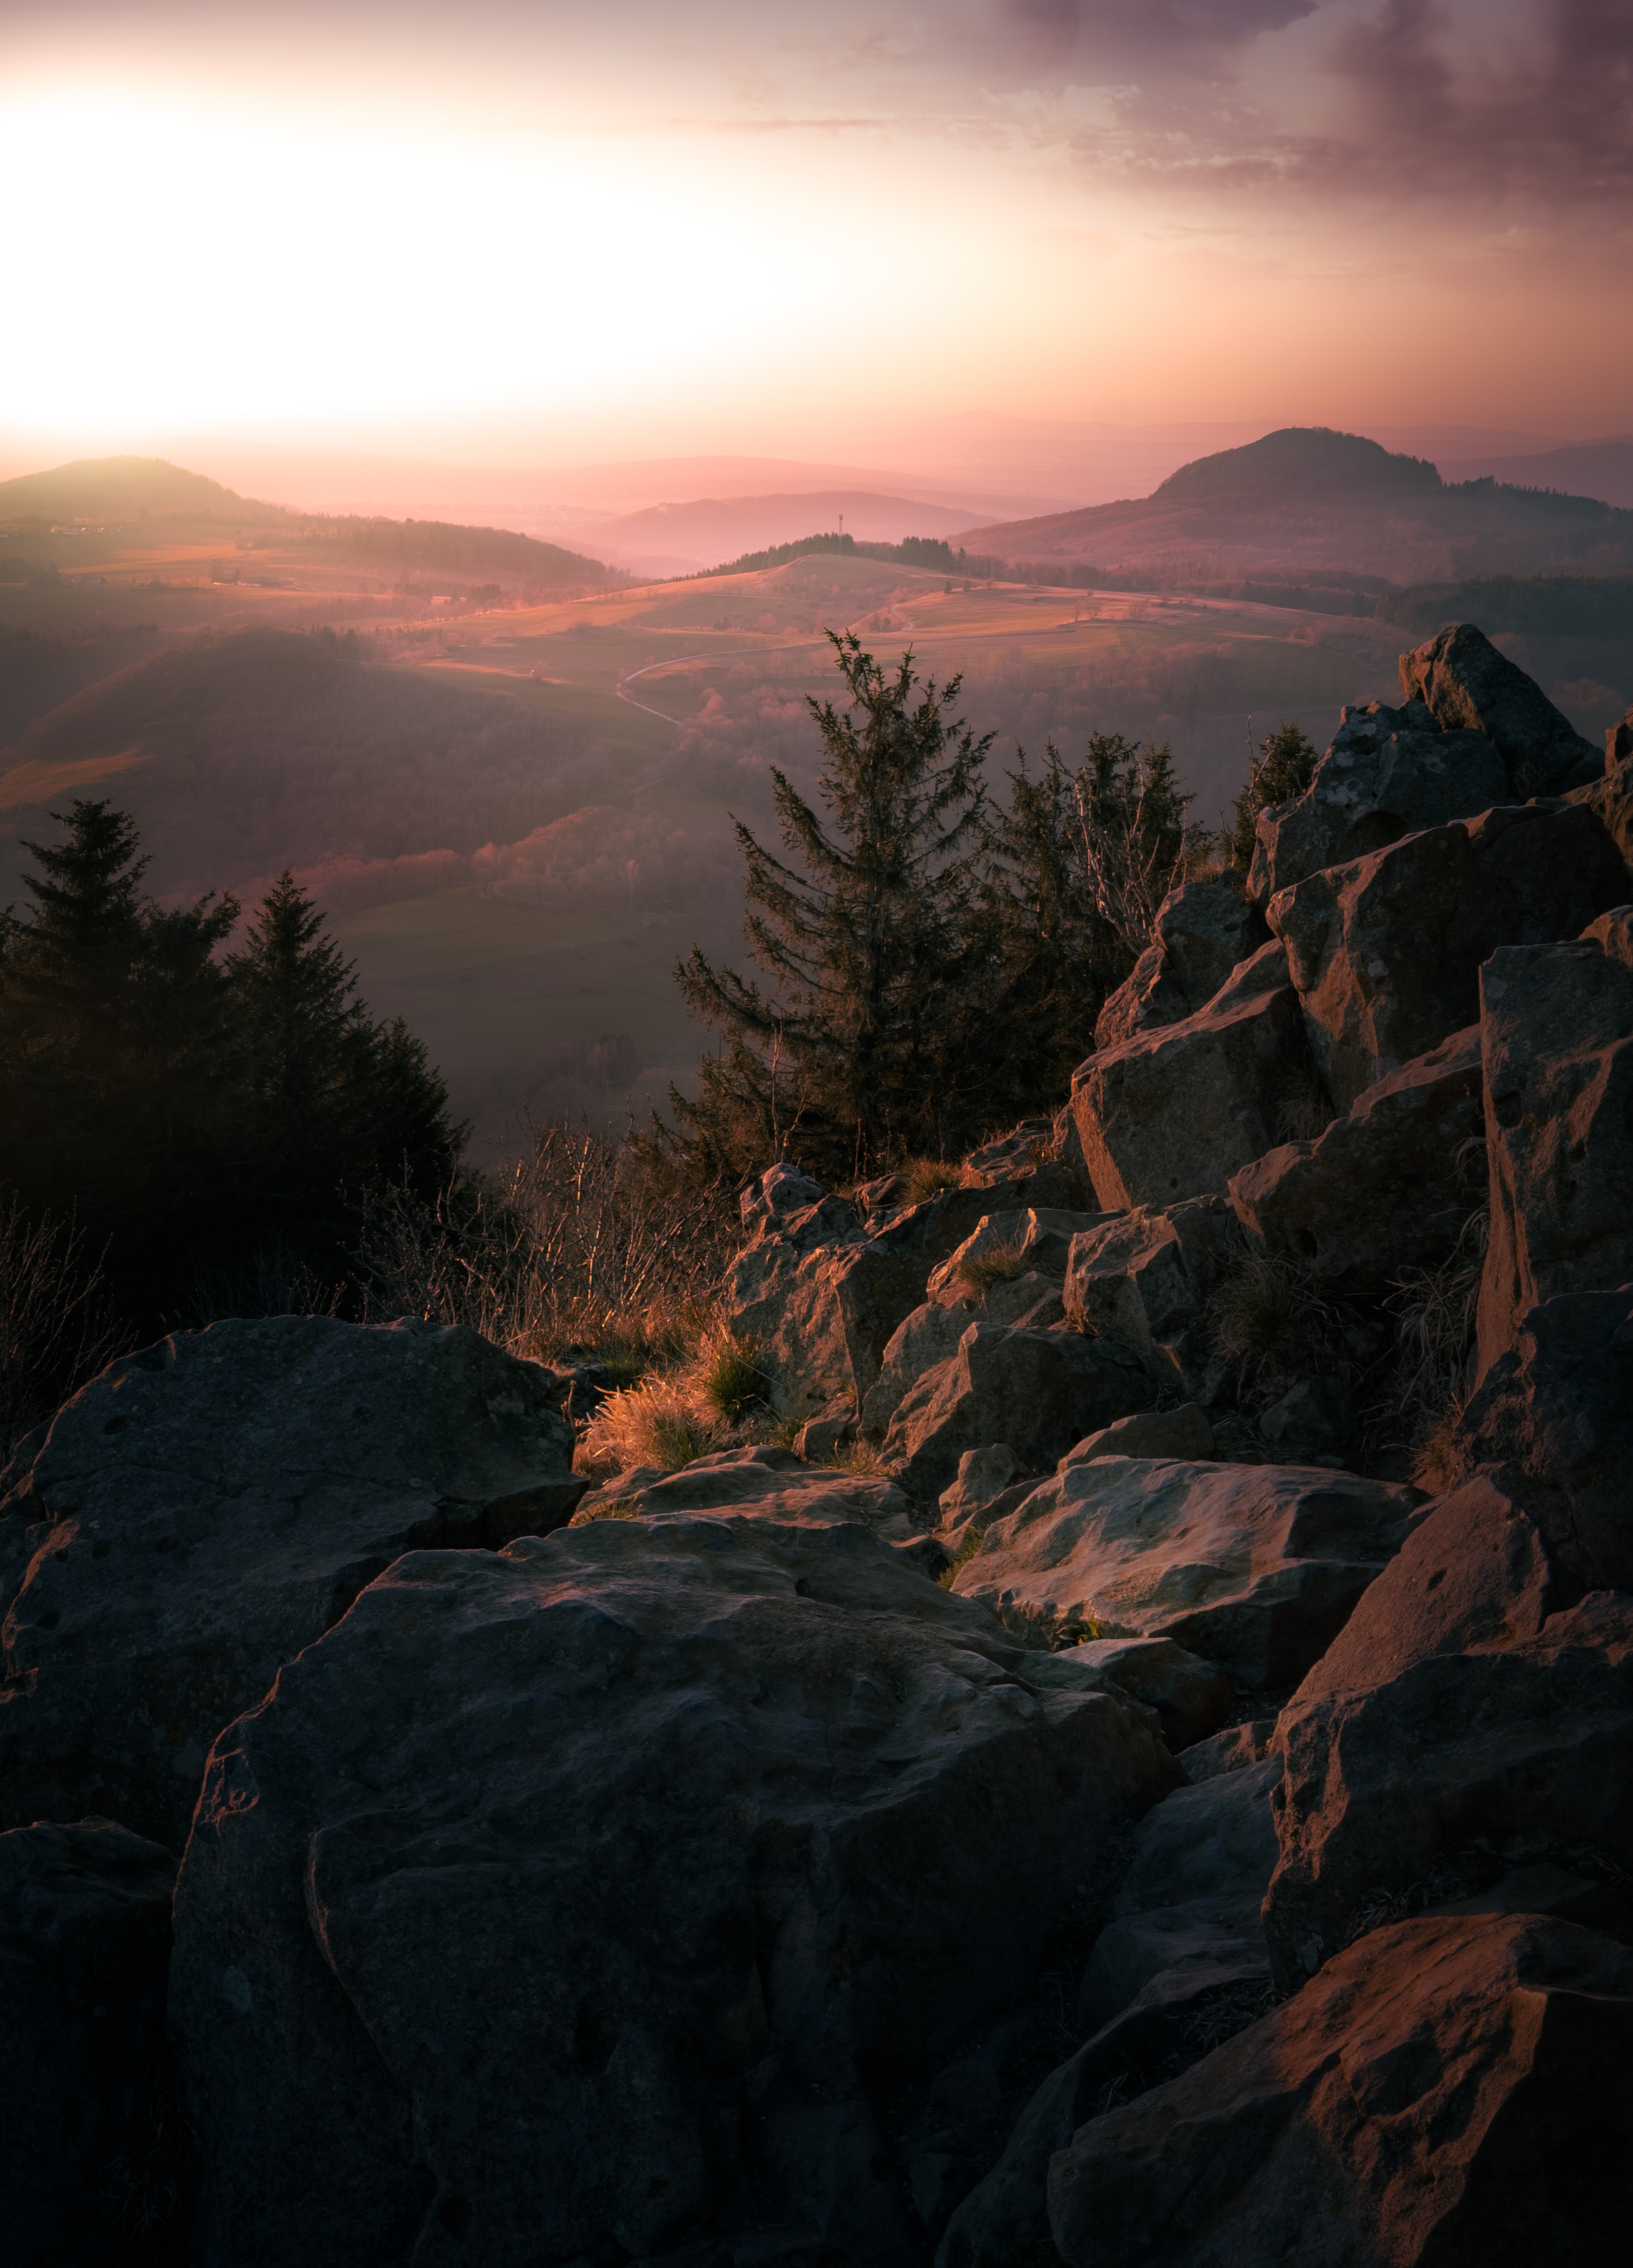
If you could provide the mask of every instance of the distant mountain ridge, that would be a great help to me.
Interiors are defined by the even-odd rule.
[[[1618,572],[1633,567],[1633,514],[1594,498],[1497,484],[1489,477],[1448,485],[1432,462],[1387,451],[1365,437],[1320,428],[1287,428],[1179,468],[1148,497],[965,531],[967,546],[1017,563],[1076,565],[1195,580],[1231,571],[1350,571],[1408,584],[1454,579],[1476,573]]]

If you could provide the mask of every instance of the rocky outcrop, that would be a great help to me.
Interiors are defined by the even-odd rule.
[[[1267,1934],[1277,1977],[1295,1984],[1342,1948],[1379,1901],[1402,1896],[1474,1852],[1497,1854],[1588,1846],[1625,1869],[1633,1864],[1633,1822],[1624,1795],[1633,1767],[1633,1598],[1596,1592],[1575,1608],[1549,1616],[1536,1637],[1423,1658],[1385,1683],[1363,1691],[1333,1691],[1295,1701],[1282,1713],[1276,1741],[1286,1761],[1278,1815],[1280,1856],[1265,1904]]]
[[[1065,1663],[1020,1650],[988,1616],[910,1572],[861,1531],[677,1516],[591,1524],[502,1551],[407,1556],[217,1744],[178,1889],[170,2012],[206,2161],[196,2241],[202,2257],[262,2262],[479,2259],[496,2267],[697,2250],[898,2268],[921,2244],[884,2115],[1033,1988],[1061,1916],[1107,1893],[1120,1837],[1181,1774],[1142,1717]],[[972,1917],[1002,1916],[971,1960]]]
[[[1556,794],[1590,783],[1605,770],[1600,752],[1578,733],[1530,678],[1496,648],[1474,624],[1458,623],[1445,626],[1431,640],[1400,659],[1399,671],[1403,694],[1426,705],[1443,732],[1470,728],[1484,734],[1504,762],[1515,801]]]
[[[1615,843],[1593,814],[1570,804],[1495,808],[1470,821],[1419,832],[1368,858],[1319,873],[1271,900],[1266,919],[1284,946],[1311,1043],[1334,1104],[1346,1112],[1367,1087],[1478,1020],[1480,967],[1498,947],[1570,939],[1628,895],[1627,870]]]
[[[1474,1025],[1363,1090],[1346,1116],[1335,1120],[1316,1140],[1282,1145],[1243,1169],[1230,1182],[1231,1206],[1245,1230],[1269,1253],[1295,1262],[1338,1294],[1385,1293],[1411,1270],[1433,1269],[1450,1255],[1478,1200],[1478,1183],[1468,1168],[1483,1131],[1481,1027]]]
[[[1615,2078],[1633,2044],[1633,1951],[1591,1931],[1534,1914],[1423,1918],[1379,1931],[1331,1963],[1312,1984],[1166,2086],[1083,2124],[1048,2169],[1048,2218],[1054,2242],[1068,2268],[1137,2261],[1143,2268],[1251,2268],[1291,2257],[1317,2268],[1387,2262],[1394,2268],[1478,2261],[1483,2268],[1531,2268],[1541,2261],[1591,2268],[1616,2256],[1632,2197],[1633,2102]]]
[[[1155,1381],[1191,1394],[1203,1388],[1214,1359],[1206,1322],[1208,1302],[1239,1241],[1231,1208],[1217,1197],[1193,1199],[1165,1210],[1141,1208],[1116,1216],[1072,1239],[1063,1294],[1067,1314],[1085,1331],[1134,1350]]]
[[[1042,1476],[1026,1472],[1009,1444],[1002,1442],[961,1454],[956,1476],[938,1498],[939,1521],[936,1535],[950,1554],[957,1553],[996,1520],[1015,1509],[1038,1484]]]
[[[4,2257],[12,2268],[66,2268],[66,2263],[123,2259],[141,2235],[132,2215],[162,2202],[143,2193],[144,2177],[158,2170],[185,2185],[191,2169],[185,2154],[152,2167],[165,2085],[164,2012],[176,1863],[168,1852],[102,1818],[66,1824],[41,1822],[0,1835],[0,1969],[4,2053],[0,2058],[0,2196],[4,2201]],[[152,2235],[162,2242],[180,2236],[187,2199]]]
[[[1040,1486],[1016,1512],[989,1528],[981,1549],[955,1578],[957,1594],[984,1602],[1012,1629],[1042,1645],[1114,1633],[1172,1637],[1195,1653],[1223,1665],[1251,1689],[1296,1683],[1338,1633],[1366,1587],[1406,1538],[1416,1498],[1414,1491],[1320,1469],[1195,1463],[1124,1458],[1072,1465]]]
[[[945,1306],[974,1307],[1004,1278],[997,1271],[1007,1268],[1016,1279],[1031,1274],[1063,1281],[1072,1238],[1114,1216],[1056,1208],[1029,1209],[987,1214],[946,1261],[931,1273],[926,1287],[928,1298]]]
[[[1461,1475],[1490,1473],[1535,1522],[1570,1595],[1597,1587],[1633,1591],[1633,1509],[1627,1478],[1633,1468],[1633,1286],[1561,1295],[1528,1310],[1519,1320],[1514,1349],[1494,1362],[1452,1434],[1451,1461]]]
[[[1326,868],[1353,862],[1416,830],[1434,827],[1513,800],[1507,769],[1490,740],[1478,728],[1442,732],[1423,701],[1412,699],[1401,710],[1379,703],[1342,710],[1339,728],[1303,796],[1261,813],[1247,888],[1257,906]]]
[[[177,1849],[184,1842],[209,1746],[222,1726],[261,1697],[280,1668],[342,1616],[363,1587],[407,1549],[499,1543],[567,1521],[588,1484],[570,1472],[570,1436],[538,1367],[507,1357],[473,1331],[408,1322],[377,1329],[318,1317],[218,1323],[116,1361],[63,1410],[0,1527],[20,1539],[26,1566],[3,1627],[7,1683],[0,1690],[0,1826],[98,1810]]]
[[[902,1322],[924,1301],[929,1277],[994,1212],[994,1189],[1011,1197],[1015,1207],[1070,1205],[1078,1192],[1075,1177],[1023,1150],[1012,1167],[1000,1164],[991,1175],[967,1187],[951,1187],[919,1205],[872,1213],[865,1226],[855,1210],[832,1196],[806,1209],[761,1214],[753,1191],[745,1201],[745,1213],[760,1226],[727,1274],[723,1305],[729,1327],[754,1345],[769,1377],[778,1413],[798,1417],[842,1408],[857,1413],[879,1376],[890,1342]]]
[[[978,1322],[968,1324],[952,1359],[922,1376],[896,1409],[881,1450],[886,1466],[909,1493],[928,1501],[953,1483],[964,1452],[1004,1442],[1031,1471],[1047,1471],[1084,1433],[1150,1403],[1152,1388],[1136,1356],[1112,1343],[1087,1337],[1071,1328],[1029,1330]]]
[[[1073,1072],[1072,1107],[1083,1150],[1099,1200],[1105,1207],[1166,1206],[1202,1194],[1225,1195],[1231,1175],[1272,1146],[1299,1048],[1298,1013],[1283,949],[1271,942],[1245,962],[1209,1004],[1192,1016],[1098,1051]]]
[[[1128,979],[1105,1002],[1094,1027],[1095,1044],[1103,1049],[1154,1028],[1185,1020],[1211,1002],[1239,964],[1251,957],[1268,939],[1262,917],[1244,893],[1240,876],[1210,881],[1187,883],[1167,894],[1157,913],[1152,939]]]
[[[1478,1321],[1480,1375],[1512,1344],[1520,1314],[1541,1300],[1633,1279],[1633,908],[1624,907],[1597,920],[1576,943],[1510,947],[1496,952],[1480,972],[1481,1027],[1490,1172],[1490,1233],[1481,1289]]]

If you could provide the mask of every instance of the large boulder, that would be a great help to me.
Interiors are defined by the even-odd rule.
[[[1170,892],[1158,910],[1151,939],[1128,979],[1106,1000],[1094,1027],[1096,1047],[1105,1048],[1152,1028],[1182,1020],[1211,1002],[1235,968],[1268,941],[1262,917],[1244,893],[1240,875],[1212,881],[1187,883]]]
[[[1491,1225],[1478,1310],[1479,1375],[1513,1344],[1519,1315],[1536,1303],[1563,1292],[1600,1290],[1633,1279],[1633,908],[1623,907],[1595,922],[1576,943],[1511,946],[1495,953],[1479,975]]]
[[[1338,1633],[1365,1588],[1405,1540],[1416,1498],[1414,1491],[1327,1469],[1108,1458],[1067,1467],[987,1531],[981,1549],[954,1579],[957,1594],[986,1602],[1010,1628],[1041,1645],[1117,1633],[1172,1637],[1194,1653],[1226,1667],[1247,1687],[1269,1689],[1296,1683]]]
[[[102,1818],[66,1824],[40,1822],[0,1835],[0,2196],[4,2200],[4,2257],[11,2268],[50,2268],[132,2257],[143,2238],[173,2244],[184,2232],[169,2215],[161,2228],[143,2231],[139,2216],[163,2203],[150,2173],[187,2177],[186,2154],[154,2166],[155,2146],[162,2141],[166,1990],[176,1862],[168,1852]]]
[[[1217,1197],[1203,1197],[1164,1209],[1141,1207],[1112,1217],[1072,1239],[1064,1286],[1065,1312],[1085,1331],[1133,1349],[1161,1385],[1189,1393],[1201,1389],[1213,1358],[1206,1322],[1208,1303],[1239,1241],[1231,1208]]]
[[[774,1403],[783,1415],[805,1415],[839,1406],[858,1414],[900,1324],[924,1301],[929,1277],[995,1211],[993,1182],[949,1188],[922,1204],[871,1218],[867,1227],[852,1209],[830,1196],[808,1209],[767,1218],[727,1273],[722,1306],[728,1326],[753,1344],[771,1380]],[[1026,1162],[996,1184],[1019,1207],[1070,1201],[1056,1185],[1059,1169]]]
[[[1595,1592],[1577,1607],[1549,1616],[1535,1637],[1423,1657],[1385,1683],[1365,1690],[1315,1692],[1283,1711],[1276,1740],[1286,1760],[1277,1812],[1280,1857],[1264,1907],[1268,1940],[1278,1979],[1294,1984],[1349,1941],[1376,1901],[1404,1896],[1471,1852],[1497,1854],[1590,1847],[1625,1870],[1633,1863],[1633,1813],[1627,1793],[1633,1771],[1633,1598]]]
[[[445,1329],[411,1321],[376,1329],[319,1317],[225,1322],[116,1361],[62,1410],[0,1528],[19,1538],[24,1568],[3,1627],[7,1682],[0,1692],[0,1825],[100,1811],[178,1850],[185,1839],[209,1747],[218,1729],[263,1695],[278,1669],[343,1615],[360,1589],[402,1551],[423,1546],[497,1545],[567,1521],[588,1484],[570,1472],[570,1432],[552,1406],[546,1376],[463,1327]]]
[[[921,1378],[904,1397],[891,1420],[881,1451],[886,1466],[906,1490],[925,1501],[938,1497],[954,1481],[963,1453],[1003,1442],[1030,1471],[1046,1471],[1085,1434],[1151,1403],[1154,1391],[1141,1363],[1129,1350],[1068,1328],[1032,1329],[970,1322],[953,1358]]]
[[[1048,2169],[1048,2213],[1054,2243],[1069,2268],[1139,2262],[1141,2268],[1254,2268],[1291,2259],[1313,2268],[1598,2268],[1620,2255],[1633,2201],[1633,2100],[1624,2073],[1633,2045],[1633,1951],[1586,1928],[1536,1914],[1427,1917],[1380,1930],[1331,1963],[1313,1983],[1165,2086],[1084,2124]]]
[[[1501,756],[1483,733],[1475,728],[1442,733],[1423,702],[1410,699],[1401,710],[1379,703],[1344,708],[1335,736],[1303,796],[1259,814],[1248,895],[1259,905],[1322,869],[1363,858],[1409,833],[1475,814],[1511,800],[1511,783]]]
[[[1573,1595],[1594,1587],[1633,1590],[1633,1506],[1628,1482],[1633,1469],[1633,1285],[1612,1291],[1562,1294],[1527,1311],[1519,1320],[1514,1347],[1494,1363],[1459,1418],[1449,1446],[1450,1478],[1490,1473],[1537,1524],[1553,1563]]]
[[[1021,1651],[988,1616],[910,1572],[862,1531],[680,1515],[591,1524],[500,1552],[407,1556],[216,1745],[177,1893],[170,2014],[205,2155],[197,2257],[254,2262],[480,2260],[492,2268],[662,2256],[842,2261],[887,2268],[919,2256],[888,2115],[979,2026],[1035,1990],[1062,1923],[1108,1890],[1122,1837],[1181,1774],[1138,1713],[1065,1663]],[[971,1959],[974,1917],[995,1918]]]
[[[1213,1734],[1229,1719],[1234,1701],[1233,1682],[1227,1672],[1165,1638],[1118,1638],[1084,1641],[1070,1650],[1071,1660],[1158,1713],[1167,1744],[1177,1753]]]
[[[1491,809],[1475,819],[1416,833],[1370,857],[1318,873],[1270,900],[1266,918],[1283,944],[1317,1063],[1336,1108],[1348,1111],[1365,1088],[1478,1020],[1480,967],[1498,947],[1570,939],[1628,895],[1627,870],[1615,843],[1594,814],[1574,805],[1541,804]]]
[[[1605,770],[1603,754],[1578,733],[1530,677],[1495,647],[1477,627],[1467,622],[1445,625],[1432,639],[1399,659],[1399,675],[1404,696],[1424,703],[1446,733],[1469,727],[1484,734],[1504,762],[1515,800],[1555,794],[1593,782]]]
[[[1541,1529],[1508,1491],[1487,1476],[1474,1478],[1424,1508],[1400,1552],[1368,1588],[1335,1642],[1307,1673],[1293,1699],[1300,1704],[1333,1692],[1384,1685],[1423,1660],[1487,1645],[1507,1645],[1538,1636],[1549,1615],[1560,1608],[1559,1587]]]
[[[1298,1018],[1285,954],[1274,941],[1247,959],[1205,1007],[1184,1020],[1125,1040],[1090,1057],[1072,1075],[1072,1109],[1099,1202],[1106,1207],[1165,1206],[1203,1194],[1225,1195],[1231,1175],[1272,1145],[1300,1051]]]
[[[1476,1024],[1364,1089],[1346,1116],[1335,1119],[1317,1139],[1282,1145],[1237,1173],[1230,1183],[1231,1205],[1242,1226],[1268,1252],[1296,1262],[1335,1294],[1383,1293],[1411,1270],[1433,1269],[1454,1248],[1477,1200],[1466,1160],[1483,1133],[1481,1029]]]
[[[878,1376],[867,1390],[861,1405],[860,1427],[864,1438],[876,1444],[882,1442],[901,1402],[919,1380],[952,1359],[972,1319],[962,1307],[930,1300],[916,1307],[899,1325],[884,1349]]]

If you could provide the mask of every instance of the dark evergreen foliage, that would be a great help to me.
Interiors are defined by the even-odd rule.
[[[211,895],[188,909],[162,909],[142,896],[144,862],[132,821],[104,802],[78,801],[59,819],[69,833],[58,844],[28,844],[40,872],[25,879],[33,909],[0,916],[0,1182],[34,1212],[75,1219],[89,1250],[102,1251],[113,1302],[129,1322],[160,1329],[187,1307],[193,1278],[275,1246],[331,1264],[346,1240],[348,1197],[383,1180],[408,1179],[428,1192],[448,1173],[462,1137],[446,1120],[446,1089],[401,1023],[377,1026],[354,998],[356,979],[315,909],[286,873],[260,909],[243,950],[224,960],[221,949],[239,919],[236,900]]]
[[[1309,787],[1320,756],[1296,722],[1284,721],[1262,740],[1243,790],[1233,801],[1232,816],[1223,831],[1220,845],[1228,863],[1246,871],[1254,855],[1256,821],[1260,811],[1298,798]]]

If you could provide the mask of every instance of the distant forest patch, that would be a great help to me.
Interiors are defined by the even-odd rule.
[[[1375,609],[1378,620],[1426,635],[1450,619],[1477,622],[1491,637],[1504,632],[1558,637],[1633,639],[1633,572],[1602,577],[1564,575],[1523,577],[1503,575],[1416,585],[1380,598]]]

